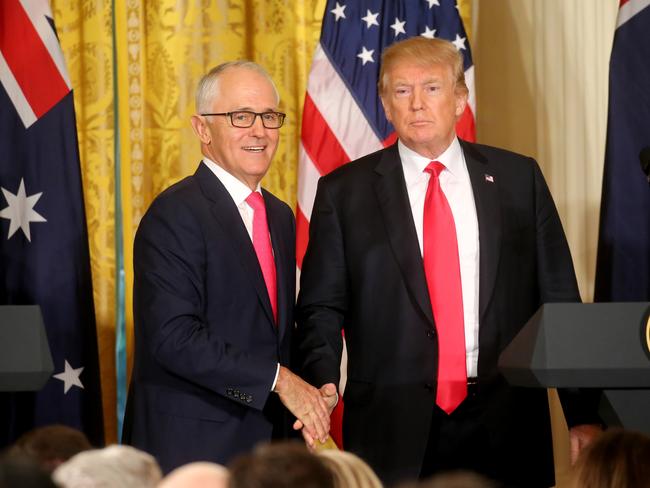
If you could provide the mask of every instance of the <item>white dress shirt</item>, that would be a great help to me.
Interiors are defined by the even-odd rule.
[[[204,156],[203,161],[225,187],[232,198],[238,209],[243,222],[252,242],[253,234],[253,227],[254,209],[245,201],[251,193],[251,189],[245,184],[216,163]],[[261,193],[261,187],[259,182],[255,191]]]
[[[239,180],[220,166],[208,158],[204,156],[203,161],[206,165],[215,175],[224,186],[232,198],[238,209],[252,243],[253,235],[253,226],[254,210],[246,201],[247,197],[251,194],[251,189],[245,184]],[[274,381],[271,387],[271,392],[275,389],[280,369],[280,365],[278,362]],[[255,191],[261,193],[261,187],[259,182]]]
[[[455,224],[457,237],[461,278],[466,354],[467,377],[476,377],[478,370],[478,338],[479,324],[478,309],[479,287],[479,238],[477,214],[472,187],[463,152],[458,139],[454,138],[453,143],[436,159],[446,167],[439,175],[440,185],[451,209]],[[431,160],[418,154],[398,140],[398,149],[402,164],[412,213],[421,253],[423,252],[423,219],[424,205],[430,174],[424,171]]]

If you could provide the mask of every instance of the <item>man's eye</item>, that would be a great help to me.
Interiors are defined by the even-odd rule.
[[[248,120],[249,118],[249,114],[245,113],[235,113],[234,116],[235,120],[242,122]]]
[[[262,115],[265,120],[270,121],[275,121],[277,118],[277,114],[276,114],[272,112],[267,112]]]

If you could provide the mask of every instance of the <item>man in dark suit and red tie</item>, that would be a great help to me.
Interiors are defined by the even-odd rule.
[[[165,472],[188,462],[204,460],[225,464],[235,455],[250,450],[256,443],[287,435],[290,431],[289,412],[297,418],[295,426],[304,426],[306,437],[325,440],[329,426],[328,405],[336,400],[334,384],[317,390],[289,371],[295,289],[295,223],[290,207],[259,186],[275,154],[285,114],[278,112],[279,94],[268,74],[257,63],[238,61],[217,66],[200,81],[196,96],[197,114],[192,117],[192,126],[200,141],[204,157],[196,172],[159,194],[142,219],[135,238],[134,263],[135,363],[125,422],[124,441],[155,455]]]
[[[533,159],[499,149],[458,140],[454,125],[468,102],[461,57],[452,43],[443,40],[416,37],[391,45],[383,54],[378,88],[386,116],[397,132],[398,143],[341,167],[320,180],[311,218],[309,244],[303,264],[297,312],[300,373],[315,386],[338,382],[344,328],[348,354],[343,427],[343,446],[365,458],[387,484],[451,469],[470,469],[513,487],[547,487],[555,484],[547,391],[510,387],[496,368],[500,353],[542,303],[580,300],[569,249],[556,208],[538,165]],[[573,445],[578,449],[599,432],[595,413],[578,405],[579,395],[562,392]]]

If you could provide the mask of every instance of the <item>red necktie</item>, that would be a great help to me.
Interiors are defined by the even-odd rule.
[[[277,324],[277,292],[276,271],[269,231],[264,200],[262,195],[258,192],[253,192],[246,198],[246,202],[254,209],[253,226],[253,245],[256,252],[265,282],[275,321]]]
[[[439,162],[433,160],[425,170],[431,174],[425,198],[423,226],[423,256],[425,272],[438,338],[438,370],[436,403],[443,410],[449,414],[454,411],[467,395],[466,354],[465,347],[463,305],[458,249],[455,225],[450,206],[440,186],[439,175],[446,167]]]

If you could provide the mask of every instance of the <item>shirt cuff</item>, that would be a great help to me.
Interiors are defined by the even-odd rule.
[[[279,374],[280,368],[280,363],[277,364],[277,365],[275,377],[271,387],[271,388],[272,393],[275,389]]]

